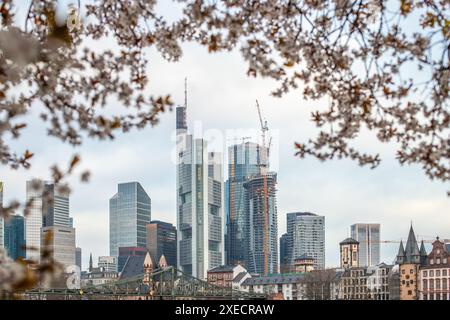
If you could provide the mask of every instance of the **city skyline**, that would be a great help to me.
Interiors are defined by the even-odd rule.
[[[450,210],[450,201],[446,195],[447,187],[442,183],[431,181],[422,174],[418,167],[400,167],[393,158],[392,147],[377,144],[385,160],[378,169],[361,168],[355,163],[346,160],[321,163],[313,159],[299,159],[294,156],[293,141],[300,141],[312,132],[307,105],[311,107],[311,102],[301,102],[305,108],[300,108],[296,94],[290,94],[284,99],[268,98],[268,93],[273,86],[272,81],[248,79],[242,72],[238,56],[234,54],[220,59],[188,46],[185,56],[177,66],[162,62],[160,66],[154,66],[156,70],[167,69],[167,77],[163,77],[154,85],[157,92],[172,92],[177,103],[183,100],[183,78],[174,74],[186,74],[189,78],[190,113],[188,124],[201,119],[205,129],[226,130],[240,128],[258,130],[258,121],[253,99],[259,98],[271,128],[279,130],[282,141],[279,145],[280,157],[278,168],[278,237],[285,232],[286,213],[294,211],[311,211],[327,217],[326,261],[329,266],[339,265],[339,257],[335,254],[339,241],[348,236],[348,226],[357,222],[380,223],[383,228],[381,239],[400,240],[401,236],[396,227],[401,221],[412,221],[419,226],[418,235],[449,237],[450,222],[444,219]],[[94,256],[106,255],[108,251],[108,225],[103,223],[108,217],[108,199],[115,191],[117,183],[131,181],[140,181],[154,201],[154,218],[176,224],[174,189],[175,185],[175,167],[171,161],[171,154],[174,144],[174,112],[162,115],[161,122],[156,127],[121,135],[113,142],[101,142],[89,141],[82,147],[72,148],[50,139],[51,148],[39,145],[38,140],[45,138],[45,130],[37,124],[32,123],[24,132],[23,140],[17,142],[17,148],[33,147],[36,154],[30,170],[13,171],[2,167],[0,172],[6,185],[4,196],[5,201],[25,199],[24,182],[32,177],[48,178],[48,164],[55,162],[65,166],[71,153],[80,151],[82,160],[81,167],[93,170],[90,184],[80,184],[74,177],[70,180],[74,189],[71,199],[71,209],[77,234],[77,246],[83,248],[83,264],[85,269],[91,250]],[[221,75],[212,74],[209,82],[203,81],[207,69],[217,64],[223,58],[223,64],[231,70]],[[384,244],[381,248],[381,261],[391,261],[397,249],[395,244]],[[363,135],[361,145],[370,144],[371,139]],[[227,84],[218,90],[213,84],[223,82]],[[218,113],[211,109],[211,105],[217,107]],[[327,201],[323,201],[323,194],[327,195]],[[204,93],[208,93],[208,99],[204,99]]]

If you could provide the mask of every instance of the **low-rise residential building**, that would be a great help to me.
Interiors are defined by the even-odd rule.
[[[304,274],[275,274],[273,275],[253,277],[248,278],[242,283],[241,288],[242,291],[253,293],[265,293],[269,295],[269,299],[278,298],[281,293],[284,300],[305,300],[305,285],[303,281],[305,276]]]
[[[446,244],[439,240],[439,237],[432,244],[432,250],[428,256],[424,265],[420,267],[419,276],[419,300],[450,300],[450,244]]]
[[[341,280],[341,285],[339,299],[346,300],[390,300],[390,278],[394,266],[382,263],[373,267],[363,267],[345,268]]]
[[[218,266],[207,271],[207,279],[208,283],[219,286],[230,288],[238,289],[241,284],[248,278],[251,276],[246,269],[239,264],[234,266],[227,265]]]
[[[116,281],[119,277],[118,273],[114,271],[107,271],[102,268],[93,268],[88,272],[82,272],[81,275],[81,287],[93,286],[100,285]]]
[[[98,267],[102,267],[105,271],[113,271],[117,272],[118,270],[117,258],[112,256],[102,256],[98,257]]]

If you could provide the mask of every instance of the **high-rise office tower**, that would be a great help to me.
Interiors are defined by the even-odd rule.
[[[55,261],[63,265],[64,269],[65,268],[75,265],[75,229],[67,226],[47,226],[41,228],[41,243],[44,244],[45,243],[45,239],[50,231],[52,234],[50,240],[47,244],[47,248],[51,253]]]
[[[4,221],[3,217],[0,216],[0,249],[4,248],[5,245],[4,240]],[[0,206],[3,206],[3,182],[0,182]]]
[[[151,220],[151,200],[139,182],[130,182],[128,183],[122,183],[118,185],[118,191],[110,200],[109,206],[110,222],[110,256],[119,257],[119,247],[146,247],[146,226]]]
[[[244,142],[240,144],[233,145],[228,148],[228,171],[229,177],[226,183],[226,191],[227,235],[226,240],[227,264],[232,265],[239,263],[245,266],[248,264],[248,251],[249,213],[246,209],[246,202],[244,183],[248,182],[250,177],[259,173],[259,165],[262,161],[261,152],[264,152],[261,146],[255,143],[249,142]]]
[[[280,262],[280,273],[287,273],[291,270],[288,259],[289,255],[288,254],[288,234],[286,233],[281,236],[279,241],[280,243],[280,256],[279,260]]]
[[[186,117],[187,102],[185,98],[185,105],[176,108],[177,148],[177,234],[178,247],[177,264],[179,269],[200,279],[206,279],[208,270],[224,263],[224,237],[222,153],[208,152],[206,140],[196,139],[187,132]]]
[[[9,221],[5,222],[4,227],[4,245],[7,253],[12,259],[16,260],[20,258],[25,258],[25,229],[24,217],[19,215],[14,215],[9,217]]]
[[[325,269],[325,217],[315,214],[307,212],[295,212],[287,214],[288,251],[289,255],[289,263],[292,267],[295,259],[305,254],[315,259],[315,269]]]
[[[177,265],[177,232],[176,227],[169,223],[160,221],[153,221],[147,225],[147,248],[149,252],[154,263],[158,263],[163,254],[168,265],[176,267]]]
[[[35,180],[26,182],[26,197],[27,203],[30,203],[29,212],[25,220],[25,237],[27,246],[26,253],[26,258],[38,261],[40,260],[40,253],[42,242],[41,229],[44,227],[54,227],[58,226],[70,228],[75,235],[75,230],[70,227],[69,212],[69,195],[56,185],[52,183]]]
[[[122,272],[125,265],[130,257],[143,256],[145,256],[148,252],[147,248],[141,247],[119,247],[118,264],[118,273]]]
[[[249,213],[248,234],[248,256],[247,269],[249,272],[261,274],[270,274],[278,272],[278,234],[276,193],[277,175],[273,172],[268,172],[251,176],[244,184],[245,192],[245,211]]]
[[[359,223],[351,225],[351,237],[359,242],[359,266],[363,267],[366,266],[374,266],[380,264],[380,224],[374,224]]]
[[[76,247],[75,252],[75,263],[80,269],[81,271],[82,269],[82,248],[78,247]]]

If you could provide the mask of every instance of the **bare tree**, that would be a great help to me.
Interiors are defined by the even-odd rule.
[[[336,278],[336,271],[333,269],[327,269],[323,270],[316,270],[309,272],[305,274],[304,282],[305,286],[305,296],[307,300],[329,300],[333,299],[333,289]]]

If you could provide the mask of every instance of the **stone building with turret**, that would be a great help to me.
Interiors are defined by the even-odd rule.
[[[399,266],[400,293],[399,296],[400,300],[416,300],[419,298],[418,289],[420,269],[426,263],[427,255],[423,241],[422,242],[419,250],[419,247],[412,225],[411,225],[407,241],[405,247],[401,240],[396,262]]]

